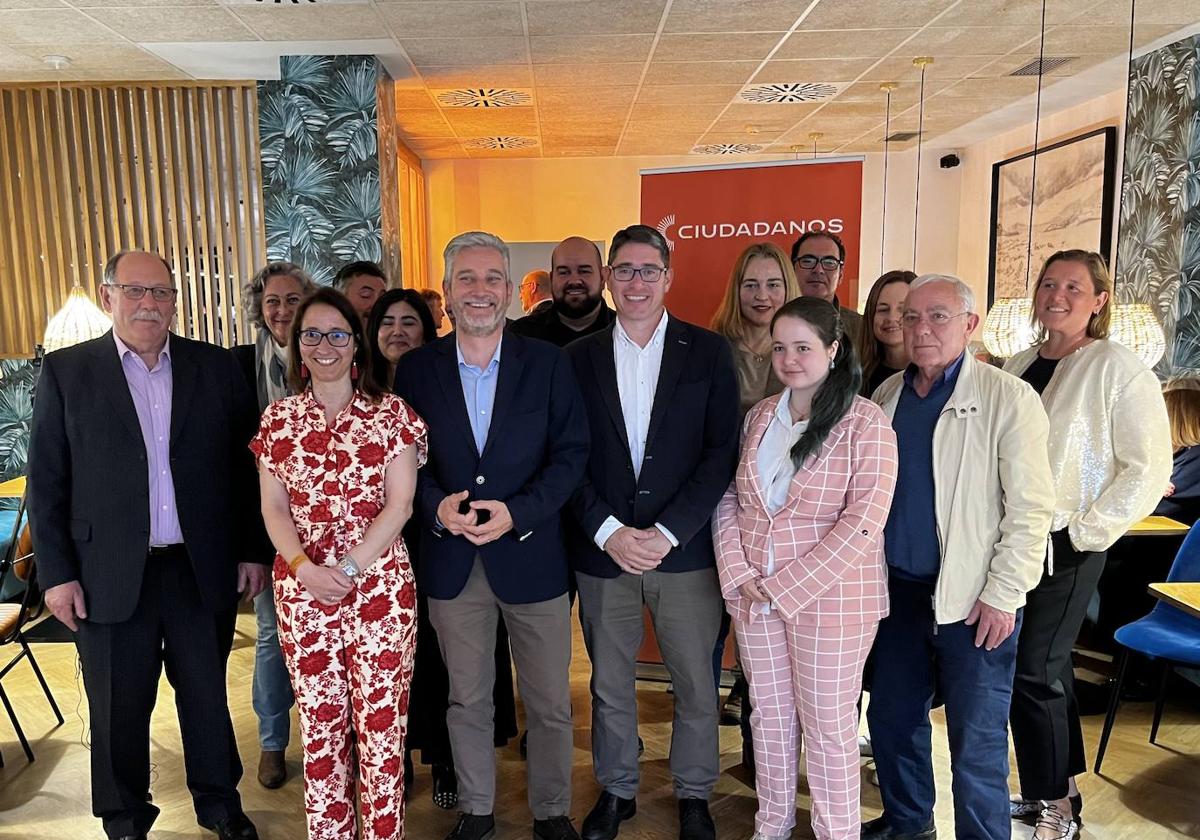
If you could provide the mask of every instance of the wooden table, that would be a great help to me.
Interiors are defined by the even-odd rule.
[[[1156,598],[1196,618],[1200,618],[1200,582],[1176,582],[1172,583],[1152,583],[1148,588],[1150,593]]]
[[[1182,523],[1164,516],[1148,516],[1133,526],[1126,532],[1125,536],[1169,536],[1186,535],[1190,528]]]
[[[24,495],[26,486],[26,479],[23,475],[0,484],[0,498],[20,498]]]

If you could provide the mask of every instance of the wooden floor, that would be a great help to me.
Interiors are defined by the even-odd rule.
[[[73,644],[39,644],[34,649],[67,720],[58,728],[26,664],[22,664],[3,681],[36,752],[36,762],[27,764],[7,720],[0,714],[0,746],[6,766],[0,770],[0,838],[103,838],[99,823],[90,814],[86,710]],[[1157,746],[1147,744],[1151,704],[1128,704],[1122,709],[1105,764],[1105,778],[1088,775],[1079,781],[1085,800],[1085,837],[1100,840],[1200,837],[1200,709],[1169,705]],[[250,694],[253,659],[253,616],[242,614],[229,671],[233,717],[246,770],[241,788],[245,807],[265,840],[299,840],[305,836],[297,748],[289,749],[289,767],[294,777],[276,792],[260,788],[254,777],[258,751]],[[671,698],[661,685],[643,683],[639,688],[640,730],[646,744],[638,817],[624,826],[620,836],[626,840],[660,840],[677,836],[675,809],[666,759],[670,727]],[[183,780],[180,744],[171,689],[163,681],[153,727],[154,801],[164,810],[150,836],[159,840],[214,837],[196,826]],[[754,793],[739,780],[740,746],[736,727],[721,730],[723,772],[711,803],[720,838],[744,840],[753,833]],[[590,768],[588,664],[577,629],[571,681],[576,719],[573,817],[581,821],[598,793]],[[524,768],[515,744],[499,752],[498,840],[531,837],[525,799]],[[441,840],[456,817],[431,805],[428,774],[420,767],[407,825],[408,838]],[[935,718],[935,746],[940,797],[936,817],[943,839],[954,837],[943,720]],[[879,793],[864,778],[863,815],[871,818],[880,812]],[[810,837],[806,792],[802,786],[796,838]],[[1089,716],[1084,724],[1088,750],[1094,751],[1103,718]],[[1014,823],[1014,837],[1026,838],[1031,830]],[[0,649],[0,662],[7,662],[11,648]]]

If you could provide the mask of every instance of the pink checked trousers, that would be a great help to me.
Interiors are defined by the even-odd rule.
[[[878,622],[822,626],[788,625],[774,610],[767,614],[754,614],[752,622],[735,621],[742,666],[748,678],[753,709],[750,720],[754,741],[758,804],[755,829],[769,837],[786,837],[794,827],[800,738],[803,734],[812,804],[812,828],[818,840],[858,840],[860,833],[860,781],[857,708],[864,664],[876,634]]]

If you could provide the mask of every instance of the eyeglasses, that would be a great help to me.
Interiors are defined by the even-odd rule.
[[[126,299],[137,301],[143,299],[146,293],[150,292],[154,301],[159,302],[173,301],[177,297],[178,290],[171,287],[151,287],[129,284],[112,284],[107,285],[121,290]]]
[[[612,268],[612,277],[619,282],[631,282],[635,275],[639,275],[643,282],[651,284],[658,282],[666,270],[660,266],[647,266],[637,267],[626,265],[621,265]]]
[[[814,269],[819,265],[827,271],[832,272],[837,270],[843,265],[843,261],[835,257],[829,256],[819,258],[813,255],[805,255],[797,258],[794,263],[797,267],[808,270]]]
[[[905,312],[900,319],[904,327],[912,328],[918,325],[924,319],[928,321],[932,327],[944,327],[951,321],[956,318],[961,317],[970,313],[964,311],[959,313],[953,314],[941,311],[935,311],[926,315],[914,312]]]
[[[323,332],[313,329],[305,329],[300,332],[299,337],[300,343],[306,346],[315,347],[319,345],[323,339],[327,340],[330,346],[336,348],[343,348],[349,345],[352,337],[351,333],[344,330],[334,330]]]

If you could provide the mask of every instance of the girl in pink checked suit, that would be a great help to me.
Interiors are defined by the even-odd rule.
[[[774,372],[786,388],[782,394],[759,402],[747,415],[736,478],[720,503],[713,528],[722,591],[734,621],[744,670],[749,678],[759,806],[754,840],[788,839],[794,826],[799,739],[803,734],[812,804],[812,827],[818,840],[847,840],[859,838],[859,763],[856,704],[860,694],[863,666],[888,603],[882,534],[891,504],[897,465],[896,438],[886,417],[875,404],[857,395],[862,374],[851,344],[845,341],[838,309],[818,298],[800,297],[782,306],[772,322]]]

